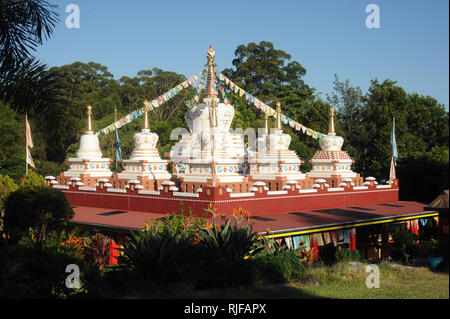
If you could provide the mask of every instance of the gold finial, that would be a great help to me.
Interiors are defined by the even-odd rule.
[[[92,123],[92,106],[90,105],[87,106],[88,112],[87,111],[88,117],[88,123],[87,132],[93,132]]]
[[[268,117],[268,115],[266,112],[265,114],[265,127],[264,134],[267,135],[269,134]]]
[[[146,99],[144,102],[145,106],[144,107],[144,114],[143,125],[143,129],[149,129],[148,112],[148,102]]]
[[[330,109],[329,126],[329,130],[328,135],[335,135],[335,131],[334,118],[335,114],[334,112],[334,108],[332,105]]]
[[[281,104],[278,100],[277,105],[276,111],[277,113],[276,124],[276,128],[280,130],[282,129],[281,120]]]

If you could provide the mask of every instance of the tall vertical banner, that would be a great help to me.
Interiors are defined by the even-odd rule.
[[[393,181],[392,180],[396,179],[395,166],[395,162],[398,158],[398,154],[396,141],[395,132],[395,116],[393,119],[393,125],[392,127],[390,140],[392,148],[392,152],[390,170],[390,175],[389,180]]]
[[[29,150],[28,145],[26,148],[26,161],[27,165],[29,165],[34,168],[35,168],[35,165],[32,157]]]
[[[33,143],[31,135],[31,131],[30,126],[27,119],[27,114],[26,117],[26,123],[25,121],[26,129],[26,143],[28,147],[33,148]]]
[[[29,148],[33,148],[33,143],[31,135],[31,131],[27,118],[27,113],[25,118],[26,122],[25,121],[26,131],[26,173],[28,173],[28,165],[33,166],[31,167],[35,168],[34,162],[30,152]]]
[[[393,124],[391,132],[391,138],[390,138],[392,149],[392,156],[396,162],[397,159],[398,161],[398,154],[396,141],[395,132],[395,116],[393,119]]]
[[[122,160],[122,154],[121,150],[120,141],[118,135],[117,130],[115,130],[116,146],[116,158],[118,161]]]

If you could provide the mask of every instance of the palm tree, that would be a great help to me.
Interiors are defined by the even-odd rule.
[[[30,105],[30,98],[40,95],[40,91],[35,91],[47,86],[48,77],[46,67],[38,61],[31,55],[32,51],[36,51],[36,47],[51,36],[54,26],[59,20],[55,5],[50,4],[44,0],[0,0],[0,100],[10,103],[12,108],[22,113],[28,110],[20,109],[24,105]]]

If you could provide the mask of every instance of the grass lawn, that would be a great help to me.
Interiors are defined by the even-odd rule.
[[[169,292],[158,294],[157,298],[215,298],[219,299],[240,298],[280,298],[284,299],[293,298],[371,299],[449,299],[449,272],[434,272],[425,267],[409,267],[388,263],[383,263],[379,265],[380,271],[380,288],[366,288],[365,281],[369,273],[365,273],[365,265],[359,264],[338,264],[328,267],[324,266],[308,269],[307,275],[313,276],[318,280],[318,285],[306,284],[298,282],[293,282],[283,285],[258,285],[258,287],[229,289],[216,289],[212,290]]]

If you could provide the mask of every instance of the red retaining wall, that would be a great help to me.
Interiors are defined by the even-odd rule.
[[[166,188],[157,195],[139,194],[136,190],[132,191],[128,189],[126,193],[107,192],[106,189],[97,188],[96,191],[80,190],[76,187],[71,186],[67,189],[59,189],[64,193],[73,206],[82,206],[108,208],[115,210],[131,210],[165,214],[180,211],[181,206],[186,214],[190,208],[192,213],[197,215],[201,214],[212,204],[218,213],[231,214],[234,208],[240,206],[249,212],[260,216],[277,213],[296,212],[303,210],[320,209],[388,203],[398,201],[398,180],[390,188],[379,188],[375,185],[369,185],[368,189],[356,190],[352,187],[347,187],[342,191],[330,191],[326,188],[320,189],[315,193],[301,193],[295,188],[288,190],[286,194],[265,191],[262,187],[250,197],[233,197],[222,187],[205,187],[198,197],[190,197],[178,196]]]

